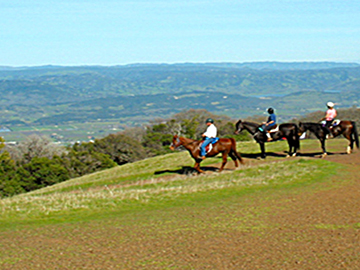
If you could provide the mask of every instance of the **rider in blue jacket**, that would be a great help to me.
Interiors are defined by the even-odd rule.
[[[268,120],[262,124],[261,128],[268,138],[267,141],[272,141],[271,134],[270,136],[269,130],[271,130],[276,124],[276,116],[274,112],[274,109],[270,107],[270,108],[267,109],[267,111],[269,114]]]

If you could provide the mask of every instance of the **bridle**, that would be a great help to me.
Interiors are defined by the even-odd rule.
[[[183,143],[185,142],[181,141],[179,136],[176,137],[176,142],[174,143],[173,141],[171,144],[170,149],[174,149],[182,145],[182,146],[186,147],[185,146],[198,142],[196,141],[192,141],[188,143]]]

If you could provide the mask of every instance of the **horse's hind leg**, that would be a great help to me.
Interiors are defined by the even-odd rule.
[[[220,173],[223,169],[224,169],[225,165],[227,162],[227,154],[225,153],[223,153],[222,158],[222,164],[219,170]]]
[[[344,135],[345,138],[349,140],[349,145],[347,147],[347,154],[351,154],[353,149],[354,140],[351,134],[349,135]]]
[[[236,159],[238,159],[241,164],[244,164],[244,162],[241,156],[236,150],[236,142],[234,142],[231,149],[229,153],[230,156],[234,161],[236,168],[238,165]]]
[[[233,152],[230,152],[229,155],[234,162],[236,168],[237,167],[238,167],[237,157],[235,156]]]

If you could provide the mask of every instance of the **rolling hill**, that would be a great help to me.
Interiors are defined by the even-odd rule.
[[[104,67],[100,66],[67,67],[51,66],[14,68],[8,67],[0,69],[0,93],[2,97],[0,101],[0,124],[13,130],[40,129],[44,126],[57,133],[55,126],[63,126],[63,130],[72,124],[72,129],[83,129],[82,125],[96,123],[95,130],[121,129],[127,126],[141,125],[156,118],[169,118],[174,114],[189,108],[206,109],[213,113],[227,115],[234,119],[263,113],[267,107],[272,106],[277,109],[280,121],[285,121],[318,110],[324,110],[326,101],[331,100],[343,108],[358,106],[360,99],[359,85],[360,81],[360,65],[355,63],[308,62],[299,63],[258,62],[260,63],[217,63],[195,64],[190,63],[169,65],[161,64],[140,64]],[[81,133],[86,134],[92,131],[85,129]],[[97,124],[102,123],[101,128]]]

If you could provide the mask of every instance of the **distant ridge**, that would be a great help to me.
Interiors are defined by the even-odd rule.
[[[233,62],[213,62],[201,63],[191,62],[167,64],[165,63],[135,63],[123,65],[115,65],[110,66],[94,65],[68,66],[53,65],[35,66],[24,66],[20,67],[4,66],[0,66],[0,71],[12,71],[25,70],[48,69],[65,69],[72,68],[70,69],[97,68],[112,68],[143,67],[207,67],[230,68],[247,68],[259,70],[313,70],[320,69],[343,68],[360,67],[360,63],[350,62],[333,62],[329,61],[315,62],[290,62],[268,61],[261,61],[257,62],[245,62],[241,63]]]
[[[243,68],[258,69],[263,70],[261,69],[276,70],[306,70],[325,69],[350,67],[360,67],[360,64],[356,63],[328,62],[285,62],[267,61],[262,62],[256,62],[234,63],[210,63],[205,65],[210,65],[226,67]]]
[[[271,106],[281,111],[282,119],[288,119],[319,110],[323,110],[327,101],[336,102],[338,108],[360,107],[360,64],[354,63],[319,62],[266,62],[226,63],[219,63],[135,64],[112,66],[76,66],[0,67],[0,124],[9,126],[16,125],[48,125],[55,124],[96,122],[131,122],[132,125],[158,118],[165,118],[184,109],[206,109],[213,113],[226,115],[231,117],[248,116],[264,112],[264,108]]]

